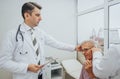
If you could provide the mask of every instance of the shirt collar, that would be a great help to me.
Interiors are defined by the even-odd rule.
[[[32,28],[26,24],[24,22],[23,25],[24,25],[26,30],[28,31],[32,29],[35,30],[37,29],[37,26]]]
[[[25,32],[28,31],[30,31],[32,28],[31,27],[24,23],[21,24],[21,29],[20,27],[21,31]],[[36,30],[37,28],[37,26],[32,29]]]
[[[30,31],[28,30],[33,29],[31,27],[24,23],[23,24],[23,25],[26,31]]]

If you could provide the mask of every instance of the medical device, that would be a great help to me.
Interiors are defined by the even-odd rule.
[[[14,38],[16,38],[16,42],[19,42],[19,36],[18,38],[19,33],[22,39],[22,41],[21,46],[20,44],[18,49],[20,54],[23,55],[28,54],[28,53],[26,50],[25,52],[23,47],[24,43],[24,37],[20,29],[21,28],[21,24],[20,24],[16,33],[16,37]],[[16,43],[19,44],[21,43]]]
[[[21,25],[22,24],[20,24],[17,31],[16,36],[16,42],[18,42],[18,34],[20,34],[22,38],[22,41],[24,41],[24,38],[20,29]]]
[[[48,64],[50,64],[56,61],[56,59],[59,59],[57,58],[53,59],[52,59],[47,62],[43,64],[44,66]]]

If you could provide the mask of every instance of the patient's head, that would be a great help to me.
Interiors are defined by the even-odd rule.
[[[81,50],[84,55],[86,59],[91,60],[92,60],[92,52],[91,48],[95,47],[95,45],[93,41],[91,40],[87,40],[89,41],[85,41],[81,44],[80,48],[81,46]]]

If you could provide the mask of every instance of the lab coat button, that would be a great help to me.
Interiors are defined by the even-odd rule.
[[[27,54],[28,54],[28,52],[24,52]]]
[[[23,54],[21,52],[18,53]]]

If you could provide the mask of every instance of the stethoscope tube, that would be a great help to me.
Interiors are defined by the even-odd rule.
[[[17,39],[19,32],[22,38],[22,41],[24,41],[24,38],[21,31],[20,30],[21,24],[20,24],[17,31],[16,36],[16,42],[18,42],[18,37]]]
[[[20,41],[19,40],[18,36],[20,33],[20,35],[22,39],[22,43],[23,41],[21,48],[20,46],[19,51],[20,49],[19,54],[23,55],[28,54],[27,50],[25,53],[23,50],[24,38],[22,33],[20,29],[21,28],[21,24],[20,24],[16,33],[16,42]]]

